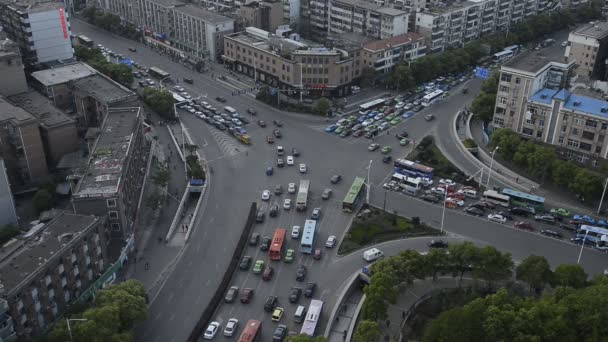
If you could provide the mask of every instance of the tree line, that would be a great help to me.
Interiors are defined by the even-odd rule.
[[[125,22],[123,22],[119,16],[109,13],[104,12],[94,7],[87,7],[82,13],[83,17],[92,24],[108,31],[131,39],[140,40],[142,33],[136,29],[135,25]]]
[[[559,159],[553,147],[543,145],[524,139],[514,132],[508,129],[497,129],[492,133],[491,137],[492,147],[498,147],[498,155],[505,160],[525,169],[527,173],[542,181],[550,181],[562,188],[567,189],[583,197],[596,198],[600,196],[603,188],[604,177],[600,174],[576,165],[575,162]]]
[[[133,82],[134,78],[130,67],[124,64],[116,64],[108,62],[99,48],[89,48],[81,46],[75,46],[75,53],[78,60],[85,62],[101,73],[109,77],[113,80],[129,88],[130,88]]]
[[[144,103],[165,120],[175,120],[175,110],[174,106],[175,102],[172,93],[164,89],[160,89],[152,87],[144,87],[143,97]]]

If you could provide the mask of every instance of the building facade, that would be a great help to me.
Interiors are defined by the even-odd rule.
[[[408,14],[403,11],[386,7],[382,7],[373,3],[360,0],[331,0],[328,4],[328,9],[329,13],[328,28],[329,34],[340,34],[348,32],[356,33],[376,39],[384,39],[407,33],[408,29]]]
[[[1,255],[0,268],[2,275],[0,282],[5,291],[0,295],[7,303],[9,308],[8,312],[18,336],[23,340],[31,340],[33,336],[43,331],[51,323],[60,317],[70,304],[76,300],[88,289],[110,264],[107,254],[107,245],[109,240],[108,227],[105,219],[93,216],[62,213],[61,215],[42,227],[32,228],[25,241],[20,241],[3,250]]]
[[[61,2],[42,2],[31,0],[20,0],[16,1],[6,0],[0,0],[0,25],[8,35],[19,47],[25,64],[32,66],[36,66],[42,63],[70,59],[74,56],[70,35],[70,29],[69,16]]]
[[[7,172],[4,160],[0,158],[0,227],[7,225],[18,225],[18,218],[15,206],[12,190],[11,190]],[[0,330],[2,330],[2,325],[0,322]],[[0,331],[0,341],[2,341],[1,337],[2,335]]]
[[[0,76],[0,95],[9,96],[27,91],[28,87],[26,81],[24,67],[18,47],[15,43],[10,40],[6,39],[4,41],[0,40]]]
[[[55,106],[63,110],[75,111],[76,109],[73,93],[73,83],[78,80],[97,74],[97,71],[85,63],[79,62],[75,62],[64,65],[56,66],[47,69],[38,71],[31,73],[32,85],[45,96],[52,100]]]
[[[374,69],[378,72],[386,73],[391,72],[396,65],[403,61],[411,61],[426,55],[426,40],[422,35],[413,32],[381,40],[369,42],[363,45],[363,65]]]
[[[607,79],[606,63],[608,62],[608,22],[605,21],[601,22],[592,22],[569,34],[568,43],[565,54],[567,59],[575,61],[576,65],[575,70],[576,74],[594,79],[603,80]]]
[[[266,31],[273,32],[284,23],[284,6],[282,2],[278,1],[262,1],[258,2],[253,2],[240,6],[238,13],[238,30],[241,31],[248,27],[255,27]]]

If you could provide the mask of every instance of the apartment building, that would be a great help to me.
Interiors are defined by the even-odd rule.
[[[479,39],[483,35],[489,34],[499,31],[505,31],[516,23],[545,10],[547,0],[477,0],[457,1],[451,0],[447,2],[441,2],[422,12],[417,12],[415,25],[416,31],[426,37],[430,53],[441,52],[448,48],[462,47],[467,42]]]
[[[18,338],[17,334],[14,328],[13,318],[8,313],[9,309],[8,302],[5,300],[0,298],[0,341],[5,342],[16,342]],[[0,295],[2,295],[4,290],[0,286]]]
[[[76,110],[73,94],[73,82],[84,78],[90,76],[97,74],[97,71],[88,65],[82,62],[75,62],[67,64],[55,66],[48,69],[38,71],[31,73],[32,83],[33,87],[52,100],[55,106],[63,110]]]
[[[0,76],[0,95],[8,96],[27,91],[27,85],[25,75],[24,68],[18,46],[12,41],[8,39],[0,40]]]
[[[4,160],[0,158],[0,227],[7,225],[18,225],[18,216],[16,211],[15,204],[12,191],[10,187],[10,184]],[[2,322],[0,319],[0,341],[3,341],[1,332],[2,328]],[[2,310],[0,310],[0,315],[2,315]]]
[[[69,15],[66,11],[62,2],[27,0],[0,0],[0,25],[8,35],[19,47],[25,64],[29,66],[36,66],[42,63],[69,59],[73,58],[73,50],[70,35]]]
[[[0,141],[0,156],[5,162],[10,183],[15,188],[19,188],[33,184],[38,184],[47,180],[48,175],[48,171],[42,138],[39,129],[39,122],[34,116],[23,109],[14,105],[4,98],[0,97]]]
[[[315,92],[323,96],[341,96],[349,92],[349,87],[353,79],[360,76],[361,64],[361,48],[356,46],[349,48],[329,48],[302,41],[281,37],[262,30],[250,27],[244,31],[225,36],[223,60],[234,70],[246,74],[272,86],[285,90],[297,91],[302,88],[307,92]]]
[[[240,6],[238,13],[238,30],[241,31],[248,27],[255,27],[266,31],[273,32],[284,23],[284,4],[279,1],[260,1],[258,2],[253,2]]]
[[[348,32],[352,32],[360,34],[376,39],[384,39],[407,33],[408,29],[408,15],[406,12],[388,7],[383,7],[367,1],[359,0],[332,0],[328,2],[328,30],[329,34],[340,34]]]
[[[283,22],[290,25],[295,25],[297,28],[301,22],[300,18],[301,18],[301,0],[283,0]]]
[[[568,45],[565,52],[566,59],[576,61],[575,74],[593,79],[604,80],[608,80],[606,66],[608,54],[608,22],[604,21],[592,22],[570,33],[568,39]]]
[[[0,253],[0,287],[4,289],[0,295],[7,305],[9,310],[3,310],[9,315],[3,315],[0,319],[13,325],[17,335],[22,340],[29,340],[46,329],[50,323],[61,317],[69,305],[75,301],[88,289],[110,264],[107,253],[107,245],[109,240],[108,227],[105,219],[89,215],[79,215],[63,213],[47,224],[41,224],[34,227],[24,235],[24,240],[16,240],[13,244],[4,247]],[[0,337],[2,329],[7,327],[0,324]]]
[[[396,65],[403,61],[411,61],[426,55],[426,39],[418,33],[411,32],[406,34],[396,36],[386,39],[368,42],[363,44],[363,49],[362,53],[363,59],[363,65],[370,67],[379,72],[386,73],[391,72]]]
[[[101,8],[119,16],[124,20],[142,29],[151,37],[150,42],[179,50],[197,59],[218,58],[222,53],[222,35],[234,32],[234,19],[220,15],[193,4],[189,4],[175,0],[110,0],[96,4]]]
[[[496,102],[493,119],[491,126],[498,128],[508,128],[522,135],[530,117],[526,111],[527,102],[532,96],[542,89],[552,89],[557,90],[569,87],[569,81],[574,71],[574,61],[565,61],[564,54],[565,48],[557,44],[537,51],[531,51],[520,54],[501,66]],[[545,131],[536,130],[533,135],[537,139],[543,139]],[[548,121],[539,121],[539,125],[549,125]]]
[[[90,157],[88,167],[82,171],[78,170],[68,178],[72,187],[72,205],[75,213],[92,215],[107,218],[109,224],[112,237],[124,240],[133,234],[136,215],[140,204],[146,174],[148,170],[151,138],[145,135],[143,123],[143,110],[139,107],[128,108],[110,109],[98,131],[98,135],[89,145],[89,153]]]

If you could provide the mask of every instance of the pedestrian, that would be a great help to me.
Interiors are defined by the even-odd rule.
[[[406,312],[404,309],[402,312],[402,319],[405,320],[406,316]]]
[[[387,329],[390,325],[390,320],[386,320],[386,323]]]
[[[339,316],[336,316],[336,322],[339,322]]]
[[[520,182],[519,181],[519,177],[517,175],[516,179],[516,183]]]

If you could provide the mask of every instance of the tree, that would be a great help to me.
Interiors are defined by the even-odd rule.
[[[494,113],[494,109],[496,100],[496,94],[481,92],[475,98],[472,103],[470,109],[473,113],[476,118],[485,122],[491,121]]]
[[[485,246],[487,247],[480,248],[473,264],[473,274],[477,277],[487,281],[488,283],[488,287],[491,288],[494,282],[504,280],[509,278],[512,276],[513,262],[510,253],[502,253],[492,246]]]
[[[151,194],[145,199],[145,205],[151,209],[151,210],[155,210],[159,208],[160,206],[161,197],[159,193],[155,192]]]
[[[146,292],[144,287],[140,282],[133,280],[127,280],[116,285],[108,287],[105,291],[101,291],[97,299],[97,306],[117,306],[119,311],[121,330],[127,330],[137,323],[145,320],[147,316],[146,298]]]
[[[8,224],[1,227],[0,228],[0,246],[11,240],[15,236],[19,235],[20,231],[18,227],[10,224]]]
[[[326,98],[322,98],[318,100],[315,106],[315,111],[318,113],[323,115],[327,115],[331,107],[331,102]]]
[[[517,151],[518,147],[521,143],[521,138],[514,132],[508,129],[497,129],[491,134],[491,139],[493,146],[499,147],[498,154],[508,161],[511,161]]]
[[[372,285],[370,285],[365,288],[366,290],[366,299],[362,307],[361,312],[363,319],[372,320],[384,320],[387,316],[387,312],[388,306],[385,300],[383,295],[377,291],[369,291],[369,295],[367,289]]]
[[[152,177],[152,180],[154,184],[162,188],[166,186],[169,182],[171,178],[171,173],[169,169],[166,166],[162,165],[163,166],[159,166],[158,170],[156,171]]]
[[[518,145],[518,148],[516,152],[513,157],[513,161],[517,164],[523,167],[528,167],[528,156],[532,154],[536,153],[536,149],[537,147],[534,143],[530,141],[526,141]]]
[[[448,248],[449,254],[448,253],[449,260],[448,260],[450,268],[454,274],[459,276],[459,282],[461,282],[465,272],[471,269],[471,265],[473,264],[477,257],[478,252],[478,248],[470,242],[465,242],[461,244],[450,244]]]
[[[598,174],[592,172],[585,169],[579,168],[573,181],[570,182],[570,189],[575,192],[588,198],[595,197],[602,192],[603,186],[603,181]]]
[[[548,261],[542,256],[531,255],[523,260],[516,268],[516,279],[528,283],[531,289],[538,291],[543,289],[546,283],[547,283],[551,280],[552,274]]]
[[[439,249],[435,248],[430,250],[428,254],[424,257],[425,263],[425,273],[426,273],[432,276],[434,282],[437,278],[437,274],[440,272],[445,270],[448,266],[449,257],[446,249]]]
[[[534,152],[528,155],[527,160],[528,168],[528,172],[536,177],[540,178],[543,181],[549,169],[553,164],[556,159],[556,156],[554,150],[547,147],[541,146],[537,146]]]
[[[556,160],[553,162],[552,173],[552,179],[554,183],[560,186],[568,186],[576,176],[577,170],[578,169],[576,165],[569,161]]]
[[[376,321],[364,320],[359,322],[356,330],[354,335],[353,342],[364,342],[377,341],[381,334],[381,331],[379,325]]]
[[[157,88],[146,87],[144,90],[144,102],[162,117],[168,120],[174,120],[175,118],[174,100],[171,93],[163,89],[155,89]]]
[[[586,286],[588,276],[584,270],[580,265],[573,265],[563,264],[558,266],[553,274],[552,286],[559,286],[572,287],[577,289]]]
[[[39,189],[35,194],[33,198],[33,204],[35,209],[39,212],[41,212],[47,210],[51,208],[53,204],[53,199],[51,194],[48,190],[44,189]]]

